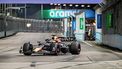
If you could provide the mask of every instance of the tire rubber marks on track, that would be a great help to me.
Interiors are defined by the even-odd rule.
[[[62,59],[61,62],[67,62],[72,61],[74,59],[78,58],[80,56],[78,55],[73,55],[73,56],[66,58]],[[62,61],[62,60],[63,60],[64,61]]]
[[[3,53],[11,51],[16,49],[18,48],[13,47],[15,48],[11,48],[7,47],[9,48],[4,48],[4,50],[0,51],[0,53]]]

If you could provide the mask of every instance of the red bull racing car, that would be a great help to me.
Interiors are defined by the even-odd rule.
[[[24,45],[20,48],[19,53],[23,54],[27,56],[32,55],[34,53],[39,53],[40,55],[40,53],[44,55],[50,54],[53,55],[58,55],[62,53],[64,54],[69,53],[71,53],[73,55],[79,55],[81,50],[81,47],[80,43],[76,41],[73,37],[66,37],[68,38],[64,37],[58,37],[58,38],[54,36],[53,35],[52,39],[45,39],[45,42],[44,43],[38,42],[37,43],[39,44],[35,45],[31,44],[30,42],[24,43]],[[68,45],[66,42],[66,41],[72,41],[67,43],[69,43]],[[66,43],[63,42],[64,40],[65,42]]]

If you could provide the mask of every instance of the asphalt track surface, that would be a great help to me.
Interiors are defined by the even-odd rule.
[[[81,51],[80,55],[72,55],[69,53],[65,54],[61,54],[57,56],[47,55],[43,56],[45,55],[39,54],[34,54],[30,56],[24,56],[23,54],[19,54],[20,45],[21,47],[25,42],[29,42],[29,40],[32,44],[36,45],[38,40],[39,41],[44,42],[44,41],[46,38],[50,38],[52,34],[55,34],[53,33],[26,33],[20,32],[22,33],[19,33],[13,36],[1,39],[0,40],[0,69],[43,69],[41,68],[46,69],[67,69],[73,66],[83,65],[88,64],[96,63],[97,62],[108,61],[121,60],[122,58],[122,54],[118,52],[113,51],[99,47],[95,46],[91,46],[87,44],[81,42]],[[60,35],[59,33],[58,35]]]

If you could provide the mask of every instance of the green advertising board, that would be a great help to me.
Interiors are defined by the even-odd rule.
[[[80,30],[83,30],[84,28],[84,18],[80,18]]]
[[[75,16],[75,13],[81,11],[79,10],[57,10],[54,9],[50,10],[43,10],[43,18],[63,18],[71,16]]]
[[[108,13],[106,17],[107,21],[106,19],[107,27],[108,29],[112,27],[113,23],[112,25],[112,14],[110,12],[109,15]]]

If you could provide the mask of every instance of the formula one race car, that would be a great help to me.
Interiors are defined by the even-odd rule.
[[[53,55],[59,55],[61,53],[65,54],[69,52],[70,53],[74,55],[76,55],[80,54],[81,48],[81,46],[79,42],[75,41],[73,41],[69,44],[67,44],[62,42],[54,41],[56,42],[52,41],[50,40],[52,39],[45,39],[45,43],[38,42],[38,45],[33,45],[29,42],[27,43],[23,43],[25,44],[21,47],[19,52],[22,53],[27,56],[31,55],[33,53],[42,53],[44,55],[50,54]]]

